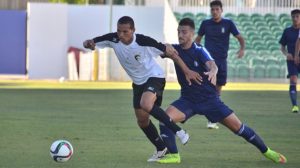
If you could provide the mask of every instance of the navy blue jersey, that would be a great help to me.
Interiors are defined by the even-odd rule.
[[[279,42],[281,45],[286,46],[287,46],[288,53],[292,54],[294,57],[295,53],[295,44],[299,34],[299,29],[297,29],[292,26],[289,27],[285,29]]]
[[[204,45],[210,53],[214,59],[218,60],[227,58],[227,54],[229,47],[229,45],[230,33],[236,36],[240,34],[237,28],[233,22],[232,20],[223,18],[220,22],[216,22],[212,19],[207,19],[202,22],[198,31],[198,35],[203,36],[205,35],[205,45]]]
[[[180,45],[176,44],[173,45],[176,50],[178,51],[179,55],[186,65],[192,70],[199,73],[203,78],[203,81],[201,85],[200,85],[196,83],[194,81],[190,87],[188,83],[183,72],[179,66],[175,64],[176,73],[177,75],[178,81],[181,87],[181,96],[186,99],[196,103],[199,102],[206,100],[208,98],[217,96],[216,88],[215,87],[208,79],[206,75],[203,75],[203,73],[208,71],[205,64],[208,61],[214,60],[213,59],[205,48],[201,46],[197,46],[194,42],[191,48],[186,50],[182,49]]]

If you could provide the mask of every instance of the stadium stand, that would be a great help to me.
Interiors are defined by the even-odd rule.
[[[285,28],[291,25],[291,20],[289,14],[283,14],[275,15],[271,13],[268,13],[264,15],[257,13],[250,14],[242,13],[237,15],[233,13],[227,13],[223,16],[232,20],[236,23],[238,28],[245,39],[246,43],[246,49],[244,58],[240,59],[241,60],[236,59],[236,53],[239,48],[238,42],[235,38],[231,36],[230,45],[230,49],[228,53],[228,77],[231,78],[278,78],[282,78],[286,77],[286,61],[282,54],[281,55],[280,46],[278,42]],[[175,16],[178,21],[182,18],[187,17],[194,19],[196,26],[196,30],[197,32],[200,25],[203,20],[210,17],[205,13],[200,13],[194,14],[190,12],[179,14],[181,13],[175,12]]]

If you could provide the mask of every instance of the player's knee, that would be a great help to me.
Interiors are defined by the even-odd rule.
[[[149,119],[145,119],[147,118],[143,119],[139,119],[138,118],[137,123],[140,128],[146,128],[149,124]]]
[[[151,109],[152,111],[153,105],[153,104],[146,101],[141,101],[140,104],[141,108],[145,111],[149,113],[150,113]]]
[[[290,78],[290,84],[294,84],[293,85],[297,84],[297,76],[296,75],[292,75]]]

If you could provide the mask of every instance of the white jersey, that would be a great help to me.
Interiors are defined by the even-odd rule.
[[[165,77],[164,71],[162,69],[154,59],[156,57],[163,54],[166,49],[165,45],[149,37],[139,34],[134,34],[132,44],[126,45],[120,41],[116,33],[110,33],[93,39],[96,44],[99,48],[103,48],[108,47],[113,48],[120,63],[124,69],[130,77],[135,84],[140,85],[145,83],[150,77],[154,77],[163,78]]]

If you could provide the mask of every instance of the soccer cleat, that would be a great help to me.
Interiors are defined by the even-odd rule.
[[[294,107],[293,105],[292,112],[294,113],[298,113],[299,111],[299,107],[295,105]]]
[[[208,120],[207,127],[209,129],[219,129],[219,125],[218,127],[217,123],[213,123],[209,121]]]
[[[153,155],[146,161],[149,162],[155,162],[159,160],[160,159],[165,156],[165,155],[168,151],[167,148],[165,148],[161,151],[155,151]]]
[[[189,135],[185,130],[181,130],[176,132],[176,136],[180,139],[181,142],[184,146],[189,140]]]
[[[170,154],[166,154],[164,157],[157,161],[158,163],[167,164],[176,163],[180,163],[181,161],[181,159],[179,153],[168,153]]]
[[[269,148],[268,149],[265,153],[262,154],[265,156],[265,157],[271,160],[276,163],[279,163],[283,164],[287,162],[287,159],[281,154],[277,152],[272,150]]]

